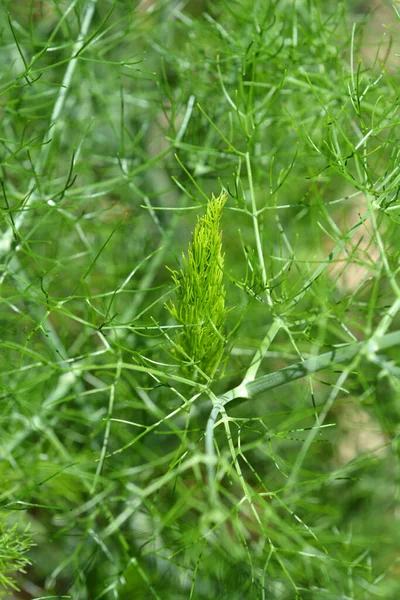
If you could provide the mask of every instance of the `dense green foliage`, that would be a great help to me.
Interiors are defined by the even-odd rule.
[[[0,152],[2,195],[0,219],[0,581],[9,598],[148,599],[304,600],[398,598],[400,386],[399,382],[400,270],[399,208],[400,164],[398,2],[382,3],[388,10],[373,21],[361,2],[312,0],[253,0],[189,1],[0,1]],[[371,35],[371,24],[386,18],[387,27]]]
[[[196,378],[196,370],[206,377],[212,377],[217,372],[225,345],[224,328],[226,318],[225,299],[225,292],[223,281],[224,258],[222,252],[222,233],[218,230],[223,207],[226,201],[226,194],[221,194],[218,198],[212,197],[208,204],[206,214],[198,221],[193,234],[193,240],[189,247],[187,258],[183,256],[183,268],[180,272],[172,271],[172,277],[176,287],[177,300],[166,306],[179,325],[176,344],[176,351],[182,360],[189,361],[186,370]]]

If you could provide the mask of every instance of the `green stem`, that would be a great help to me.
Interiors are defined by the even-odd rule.
[[[367,356],[374,357],[375,353],[387,348],[400,345],[400,331],[396,331],[380,337],[375,334],[371,339],[335,349],[331,351],[294,364],[272,373],[260,377],[247,383],[243,382],[238,386],[217,398],[207,422],[205,436],[205,447],[206,455],[211,459],[208,465],[208,481],[209,487],[212,492],[212,500],[216,500],[215,477],[215,466],[216,460],[214,442],[214,429],[216,421],[220,413],[225,410],[225,406],[237,398],[248,400],[267,390],[272,389],[325,369],[333,363],[337,365],[346,363],[355,357],[358,353],[363,352]]]
[[[220,401],[224,406],[233,400],[239,398],[250,399],[265,391],[282,385],[322,370],[326,368],[332,363],[338,364],[347,362],[353,358],[358,352],[364,348],[366,352],[373,353],[400,344],[400,331],[395,331],[377,339],[359,342],[335,349],[331,351],[294,364],[272,373],[260,377],[249,383],[240,385],[221,396]]]
[[[252,211],[252,216],[254,232],[255,237],[260,268],[261,268],[263,287],[266,288],[267,282],[267,277],[265,263],[263,253],[258,218],[258,213],[256,203],[250,157],[248,151],[245,156],[248,179],[250,191],[250,195]],[[266,296],[268,304],[272,307],[272,302],[269,291],[266,289]]]

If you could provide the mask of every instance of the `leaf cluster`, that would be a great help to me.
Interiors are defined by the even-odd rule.
[[[224,256],[222,250],[222,233],[219,228],[222,211],[227,198],[226,193],[222,193],[217,197],[213,196],[209,202],[204,216],[198,219],[188,251],[187,256],[183,255],[183,268],[179,271],[172,271],[172,277],[176,287],[176,304],[172,301],[165,306],[180,326],[176,338],[176,349],[183,359],[191,361],[185,367],[189,372],[195,369],[211,378],[217,371],[225,345],[225,340],[223,332],[226,319],[225,297],[226,293],[223,281]]]
[[[18,532],[16,524],[10,527],[0,522],[0,599],[6,595],[7,590],[13,590],[18,591],[19,589],[15,581],[15,577],[16,573],[24,573],[27,566],[31,564],[31,559],[25,554],[34,546],[31,534],[27,528],[22,532]]]

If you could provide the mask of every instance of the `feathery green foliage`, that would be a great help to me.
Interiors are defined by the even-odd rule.
[[[7,600],[54,598],[74,600],[244,600],[399,600],[400,591],[398,572],[400,475],[399,460],[400,412],[400,235],[399,11],[396,2],[301,0],[140,0],[0,0],[0,505],[22,532],[29,524],[34,546],[11,542],[15,552],[6,566],[22,593],[9,590]],[[180,268],[173,272],[175,292],[166,265],[176,265],[195,231]],[[17,571],[25,559],[33,561],[26,574]],[[222,210],[223,254],[219,221]]]
[[[223,328],[226,320],[225,293],[223,282],[224,257],[222,251],[222,232],[218,229],[223,207],[227,198],[226,192],[217,197],[213,196],[207,205],[206,214],[198,219],[188,251],[187,258],[183,254],[183,268],[179,271],[172,271],[172,277],[176,287],[176,304],[171,301],[166,306],[173,317],[181,326],[176,337],[177,348],[183,358],[192,362],[186,369],[189,374],[196,369],[210,377],[214,376],[220,363],[225,344]]]
[[[27,529],[21,533],[17,531],[17,525],[10,527],[0,522],[0,598],[6,597],[7,592],[13,590],[18,591],[19,589],[15,582],[14,578],[17,572],[22,573],[26,573],[26,567],[31,564],[31,559],[25,554],[32,548],[33,544],[31,535]]]

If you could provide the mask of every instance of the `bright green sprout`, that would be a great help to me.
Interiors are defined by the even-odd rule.
[[[183,268],[179,271],[171,271],[173,280],[176,285],[176,304],[171,301],[166,307],[177,322],[181,325],[176,336],[176,350],[179,357],[190,363],[185,367],[185,371],[192,373],[197,370],[212,378],[215,374],[221,361],[225,343],[223,332],[227,311],[225,307],[225,289],[222,282],[223,276],[224,256],[222,252],[222,232],[218,229],[223,207],[227,198],[227,193],[222,193],[217,197],[212,196],[204,216],[198,219],[193,235],[192,243],[189,245],[187,258],[183,253]]]
[[[26,567],[30,565],[32,561],[26,555],[34,544],[27,527],[24,532],[18,532],[17,525],[10,527],[5,526],[1,521],[3,516],[0,514],[0,598],[10,598],[11,590],[19,591],[19,587],[16,584],[15,577],[18,572],[25,573]]]

